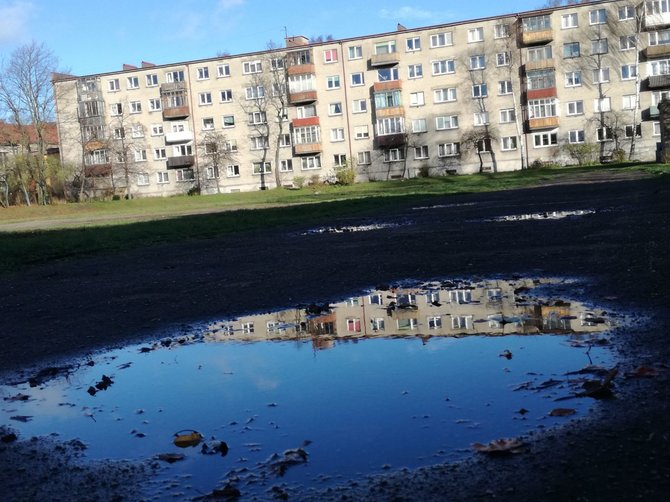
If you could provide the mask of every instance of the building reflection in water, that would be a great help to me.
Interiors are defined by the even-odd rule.
[[[315,349],[331,348],[339,341],[354,340],[373,337],[419,337],[426,341],[434,336],[453,337],[475,335],[537,334],[542,333],[557,334],[594,333],[609,329],[609,320],[600,312],[596,312],[575,301],[559,299],[544,299],[533,295],[533,289],[542,284],[550,284],[550,280],[524,279],[511,281],[495,280],[473,283],[461,281],[432,282],[377,290],[331,305],[316,305],[216,322],[210,325],[205,338],[209,341],[239,340],[244,341],[311,339]]]

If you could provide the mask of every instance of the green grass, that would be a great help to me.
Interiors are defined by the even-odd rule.
[[[411,202],[451,194],[493,191],[534,186],[556,180],[586,176],[596,171],[643,171],[655,175],[670,174],[670,165],[641,165],[540,169],[502,173],[364,183],[351,186],[321,186],[296,190],[274,190],[207,196],[156,198],[25,207],[13,207],[0,210],[0,273],[20,270],[31,265],[76,256],[108,253],[161,243],[211,238],[237,232],[302,224],[314,224],[325,219],[340,216],[373,214],[392,208],[398,201]],[[18,223],[22,230],[13,230]]]

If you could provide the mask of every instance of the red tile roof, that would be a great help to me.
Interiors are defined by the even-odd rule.
[[[31,125],[26,125],[21,127],[17,125],[4,122],[0,120],[0,145],[19,144],[24,133],[28,135],[31,144],[35,144],[37,141],[36,129]],[[56,123],[46,123],[45,126],[44,134],[47,145],[58,145],[58,137]]]

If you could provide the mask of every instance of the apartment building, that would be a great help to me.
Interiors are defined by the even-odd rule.
[[[420,176],[516,170],[540,162],[575,163],[586,160],[605,160],[622,153],[641,160],[654,160],[660,136],[657,104],[670,90],[670,0],[636,1],[608,0],[413,29],[399,25],[395,32],[314,43],[303,37],[287,37],[285,47],[260,52],[163,65],[142,62],[138,67],[125,65],[122,71],[86,76],[56,75],[54,79],[62,161],[80,167],[88,188],[94,193],[124,192],[136,196],[172,195],[196,189],[203,193],[222,193],[298,185],[311,180],[331,180],[336,169],[353,166],[358,182]]]

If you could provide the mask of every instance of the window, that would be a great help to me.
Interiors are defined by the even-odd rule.
[[[658,14],[670,12],[670,2],[667,0],[649,0],[645,2],[645,13],[648,15],[658,15]]]
[[[120,90],[119,79],[113,79],[108,81],[108,90],[111,92],[119,91]]]
[[[384,331],[385,329],[385,320],[382,318],[372,318],[371,321],[371,329],[374,331]]]
[[[362,57],[362,47],[360,46],[352,46],[348,48],[348,54],[349,60],[361,59]]]
[[[206,167],[205,173],[206,177],[206,179],[212,180],[213,179],[218,179],[219,177],[219,173],[218,166],[208,166],[210,167]]]
[[[556,131],[547,132],[537,133],[533,134],[533,144],[534,148],[542,148],[546,147],[555,146],[558,144],[558,137]]]
[[[217,143],[215,142],[207,142],[204,144],[205,150],[205,154],[207,155],[211,155],[215,154],[219,151],[219,147]]]
[[[236,126],[235,125],[235,119],[234,115],[226,115],[222,117],[222,125],[224,128],[228,128]]]
[[[361,71],[357,73],[352,73],[351,76],[351,86],[360,86],[364,85],[364,75]]]
[[[472,97],[475,98],[483,98],[487,97],[487,84],[483,83],[481,84],[474,84],[472,87]]]
[[[632,20],[636,18],[636,12],[635,7],[631,5],[623,6],[618,8],[618,17],[619,21]]]
[[[321,168],[321,156],[309,156],[307,157],[301,157],[300,162],[301,160],[301,170],[312,170]]]
[[[666,75],[670,74],[670,59],[665,59],[663,60],[656,60],[648,62],[648,75],[655,76],[662,75]]]
[[[368,125],[362,125],[360,126],[355,126],[354,129],[354,135],[355,139],[368,139],[369,137],[369,130]]]
[[[396,43],[394,39],[389,41],[381,42],[375,44],[375,55],[391,54],[396,52]]]
[[[545,99],[529,100],[528,103],[528,107],[529,117],[535,119],[539,118],[552,117],[557,116],[556,98],[543,98]]]
[[[633,110],[637,108],[637,97],[634,93],[630,95],[624,95],[622,98],[622,109],[625,110]]]
[[[144,137],[144,128],[142,124],[133,124],[131,128],[131,134],[133,138],[140,138]]]
[[[452,329],[471,329],[473,325],[473,317],[471,316],[456,315],[451,318]]]
[[[333,103],[329,104],[329,114],[330,116],[341,115],[342,113],[342,106],[340,102],[336,102],[338,103]]]
[[[156,73],[149,73],[146,77],[147,87],[156,87],[158,84],[158,74]],[[147,183],[148,185],[148,180]]]
[[[476,27],[478,28],[469,29],[468,32],[468,43],[482,42],[484,39],[484,31],[483,27]]]
[[[510,54],[511,53],[507,52],[496,53],[496,65],[499,66],[509,66],[510,64]]]
[[[504,151],[512,151],[517,149],[517,137],[515,136],[510,136],[508,137],[502,137],[501,140],[501,150]]]
[[[589,12],[589,22],[591,25],[602,24],[606,24],[607,16],[606,9],[602,8],[602,9],[593,10]]]
[[[410,106],[421,106],[425,105],[425,100],[423,91],[420,91],[416,92],[410,93]]]
[[[661,133],[660,122],[653,122],[652,125],[652,136],[657,136],[655,137],[661,136]]]
[[[455,143],[444,143],[438,144],[438,157],[452,157],[460,155],[460,143]]]
[[[363,152],[358,152],[357,157],[357,164],[360,165],[367,165],[371,163],[371,152],[369,151],[361,151]]]
[[[161,124],[155,124],[151,125],[151,135],[154,136],[159,136],[164,134],[163,125]]]
[[[580,56],[580,42],[571,42],[563,44],[563,58],[575,58]]]
[[[279,137],[278,139],[280,148],[281,147],[290,147],[291,145],[291,137],[290,133],[282,133]]]
[[[324,63],[328,64],[337,62],[338,60],[338,53],[337,49],[328,49],[324,50]]]
[[[135,89],[139,88],[139,78],[136,76],[129,76],[131,77],[127,77],[127,88],[130,89]]]
[[[574,28],[578,27],[578,13],[570,13],[562,15],[561,20],[561,29],[567,29]]]
[[[457,99],[457,88],[443,88],[441,89],[435,89],[433,92],[433,99],[434,103],[442,103],[456,101]]]
[[[254,125],[263,124],[267,123],[267,117],[265,112],[252,112],[248,114],[248,118],[249,124]]]
[[[136,185],[141,186],[145,186],[149,185],[150,181],[148,173],[137,173]]]
[[[551,15],[540,15],[531,17],[523,18],[522,23],[522,28],[524,32],[530,32],[550,30],[551,28]]]
[[[637,45],[637,35],[628,35],[626,36],[620,36],[619,41],[620,50],[624,51],[629,50],[634,50]]]
[[[344,129],[342,128],[335,128],[330,130],[330,138],[331,142],[339,142],[344,141],[345,137],[344,136]]]
[[[528,49],[528,61],[545,61],[553,58],[552,46],[547,45],[544,46]]]
[[[320,132],[320,127],[316,126],[309,126],[303,127],[295,128],[293,132],[293,144],[307,144],[318,143],[321,141]]]
[[[505,24],[499,24],[494,26],[494,38],[496,39],[507,38],[510,36],[510,32],[509,25]]]
[[[224,90],[220,91],[220,102],[232,102],[233,98],[233,94],[231,89],[226,89],[228,90]]]
[[[571,144],[575,144],[584,143],[585,141],[585,131],[583,130],[570,130],[568,133],[568,142]]]
[[[199,103],[201,106],[204,105],[211,105],[212,103],[212,96],[211,92],[201,92],[203,93],[199,93]]]
[[[161,100],[158,98],[152,98],[154,99],[149,99],[148,104],[149,110],[150,112],[155,111],[160,111],[161,109]]]
[[[375,106],[377,109],[386,108],[390,108],[397,107],[402,105],[401,94],[401,90],[391,90],[393,91],[382,92],[378,92],[374,94]]]
[[[204,80],[209,79],[209,68],[207,67],[201,67],[197,68],[197,79],[200,80]]]
[[[202,121],[202,129],[205,130],[213,130],[215,127],[214,123],[214,119],[211,117],[207,117],[209,118],[203,118]]]
[[[135,162],[143,162],[147,160],[147,156],[146,151],[145,149],[141,149],[139,150],[135,150],[134,153],[134,158]]]
[[[384,151],[384,162],[396,162],[405,160],[405,155],[404,150],[395,148],[397,149],[389,149]]]
[[[377,72],[377,76],[378,82],[393,81],[397,81],[399,78],[399,73],[398,68],[388,68],[384,69],[379,69]]]
[[[363,113],[367,112],[367,100],[365,99],[358,99],[353,101],[352,105],[353,113]]]
[[[565,87],[577,87],[582,85],[581,76],[581,71],[574,71],[570,72],[565,72]]]
[[[340,79],[339,75],[335,75],[333,76],[328,76],[326,80],[327,88],[330,89],[336,89],[340,88]]]
[[[269,148],[268,138],[263,136],[251,136],[250,139],[250,150],[263,150]]]
[[[610,73],[609,68],[599,68],[601,69],[596,69],[592,71],[593,84],[606,83],[610,81]]]
[[[279,168],[280,172],[292,172],[293,170],[292,159],[286,159],[280,161],[280,166]]]
[[[361,330],[361,324],[360,319],[356,318],[357,319],[347,319],[346,321],[347,327],[347,331],[350,332],[360,332]]]
[[[387,118],[383,118],[378,120],[376,124],[376,133],[380,136],[397,134],[401,134],[405,132],[404,125],[404,117],[389,117]]]
[[[440,75],[447,74],[455,72],[455,64],[454,60],[440,60],[432,62],[432,75]]]
[[[470,57],[469,62],[469,66],[470,70],[474,70],[483,69],[486,67],[486,60],[485,55],[475,55]]]
[[[265,95],[265,91],[264,86],[260,85],[258,86],[254,86],[245,88],[245,97],[247,100],[262,99]]]
[[[609,97],[604,97],[606,98],[594,99],[594,112],[598,113],[599,112],[606,112],[611,111],[611,102]]]
[[[169,172],[167,171],[162,171],[157,173],[157,183],[160,184],[164,184],[169,183]]]
[[[498,93],[500,96],[504,96],[506,94],[512,94],[512,81],[510,80],[502,80],[498,82]]]
[[[334,164],[332,164],[336,167],[342,167],[346,166],[347,162],[345,154],[334,154]]]
[[[596,130],[596,138],[598,142],[602,142],[611,141],[613,137],[612,130],[611,128],[607,127],[601,127]]]
[[[115,139],[121,139],[125,138],[125,129],[122,127],[118,127],[120,128],[114,128],[113,133],[114,140]]]
[[[632,125],[626,125],[625,128],[625,136],[626,138],[630,138],[634,137],[632,136],[641,137],[641,124],[638,124],[634,126]]]
[[[271,163],[269,162],[255,162],[251,165],[253,165],[253,175],[267,174],[271,173]]]
[[[411,79],[423,78],[422,66],[421,64],[414,64],[408,66],[408,78]]]
[[[220,64],[218,65],[217,66],[217,78],[221,78],[230,77],[230,68],[229,64]]]
[[[422,145],[414,148],[414,156],[415,160],[421,160],[428,159],[429,157],[429,153],[428,146],[426,145]]]
[[[670,44],[670,30],[665,30],[661,31],[654,31],[649,33],[649,46],[665,45]]]
[[[571,101],[566,103],[567,111],[568,116],[580,115],[584,115],[584,106],[582,100],[575,101]]]
[[[451,116],[446,116],[436,117],[435,122],[436,120],[436,130],[440,130],[455,129],[459,127],[458,120],[458,116],[453,115]]]
[[[240,175],[240,169],[239,165],[228,165],[226,169],[226,176],[229,177],[239,177]]]
[[[243,65],[243,73],[246,74],[251,74],[258,73],[262,72],[262,64],[260,60],[255,60],[257,61],[252,61],[244,62]]]
[[[608,53],[608,41],[605,37],[600,39],[592,40],[591,43],[591,53],[596,55],[599,54],[604,54]]]
[[[516,114],[514,109],[512,108],[508,108],[510,109],[504,109],[500,110],[500,123],[510,123],[514,122],[516,118]]]
[[[421,50],[421,41],[420,37],[411,37],[413,38],[408,38],[406,41],[406,51],[408,52],[419,51]]]
[[[141,113],[142,109],[141,102],[139,101],[132,101],[128,104],[130,104],[130,113],[133,114]]]
[[[192,145],[175,145],[173,148],[173,152],[175,156],[184,156],[191,155],[193,154],[192,149]]]
[[[179,82],[183,82],[185,78],[184,71],[182,70],[172,70],[174,71],[170,71],[166,72],[166,82],[170,83]]]
[[[427,132],[427,123],[426,119],[422,118],[420,119],[413,119],[412,122],[412,132],[415,133],[422,133]]]
[[[430,36],[430,47],[435,48],[449,46],[453,45],[453,32],[444,32],[440,33],[434,34]]]
[[[638,76],[637,71],[637,65],[633,64],[627,64],[621,66],[621,80],[630,80],[634,79]]]
[[[473,118],[474,126],[480,126],[487,125],[489,122],[489,117],[488,112],[478,112],[474,114]]]
[[[177,182],[190,182],[195,180],[195,174],[193,168],[186,168],[184,169],[179,169],[175,171],[175,177]]]

